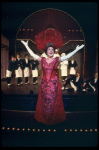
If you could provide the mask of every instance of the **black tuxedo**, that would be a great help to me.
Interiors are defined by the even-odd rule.
[[[74,69],[77,65],[76,61],[74,59],[74,63],[72,65],[72,60],[69,60],[68,63],[68,69],[71,69],[69,68],[74,67]]]
[[[76,81],[77,76],[75,76],[66,80],[66,85],[65,83],[64,87],[68,85],[69,84],[70,86],[70,82],[71,80],[76,87],[77,85],[78,90],[81,90],[81,88],[84,82],[82,77],[80,76],[77,82]]]
[[[28,62],[27,64],[25,59],[23,59],[22,63],[23,61],[23,69],[25,69],[25,67],[29,67],[30,70],[30,64],[31,62],[28,58]]]
[[[15,68],[15,61],[10,60],[9,63],[7,71],[9,71],[13,72]],[[10,84],[11,80],[11,76],[8,77],[7,75],[7,84]]]
[[[13,71],[15,68],[15,61],[10,60],[9,63],[8,69],[9,71]]]
[[[86,82],[85,88],[90,87],[88,83],[92,83],[90,84],[95,87],[97,90],[98,86],[98,78],[96,83],[95,81],[95,78],[93,77],[88,80]]]
[[[39,62],[36,60],[31,60],[32,68],[32,70],[35,70],[36,67],[38,69]],[[34,63],[35,63],[35,64],[34,65]]]
[[[18,59],[20,60],[16,59],[15,66],[15,70],[18,70],[19,66],[22,70],[23,68],[23,63],[22,59]]]

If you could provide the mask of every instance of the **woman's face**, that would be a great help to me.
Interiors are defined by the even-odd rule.
[[[53,47],[48,47],[47,52],[47,56],[49,57],[53,57],[54,53],[54,51]]]

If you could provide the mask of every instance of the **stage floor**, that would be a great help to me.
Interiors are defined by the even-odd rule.
[[[84,93],[79,91],[73,92],[75,91],[68,90],[62,91],[64,106],[68,104],[69,101],[70,105],[71,106],[66,106],[66,110],[65,112],[66,116],[66,120],[65,121],[55,125],[46,125],[42,123],[36,121],[34,117],[35,111],[31,111],[31,110],[35,110],[35,106],[37,106],[33,104],[37,101],[37,98],[39,91],[41,79],[41,75],[38,78],[38,83],[37,85],[33,85],[33,81],[32,77],[29,77],[29,80],[30,84],[26,85],[25,86],[24,78],[22,78],[23,82],[23,85],[19,86],[17,84],[17,80],[16,78],[12,78],[11,82],[12,86],[8,87],[7,85],[7,81],[1,81],[1,89],[4,95],[4,99],[2,99],[1,104],[2,104],[1,111],[1,145],[4,147],[97,147],[98,143],[98,115],[97,106],[98,106],[97,102],[98,100],[96,98],[98,94],[98,92],[86,92]],[[30,94],[30,90],[34,92],[35,96]],[[60,81],[62,86],[63,83]],[[34,96],[33,100],[32,96]]]
[[[1,81],[1,89],[4,95],[5,94],[12,94],[23,95],[21,94],[25,95],[23,94],[27,95],[30,94],[30,91],[33,91],[34,94],[38,95],[40,86],[41,78],[41,76],[38,77],[38,83],[35,85],[33,85],[33,79],[30,75],[29,80],[30,83],[27,85],[26,86],[25,81],[24,77],[22,78],[23,84],[23,85],[18,86],[17,83],[17,79],[13,77],[11,79],[11,83],[12,85],[8,87],[7,82],[6,80]],[[82,95],[83,92],[81,91],[77,91],[75,92],[71,90],[64,90],[63,92],[62,90],[62,95]],[[88,92],[88,91],[84,94],[89,95],[95,95],[97,94],[97,90],[96,92]],[[61,81],[60,79],[61,87],[63,84],[62,79]]]
[[[60,123],[55,125],[46,125],[42,123],[38,122],[34,119],[34,113],[36,112],[30,111],[32,112],[22,111],[14,111],[2,110],[1,113],[2,122],[1,123],[2,130],[1,141],[1,145],[4,147],[52,147],[94,147],[98,146],[98,123],[97,125],[98,119],[98,112],[75,112],[77,113],[66,112],[66,121]]]

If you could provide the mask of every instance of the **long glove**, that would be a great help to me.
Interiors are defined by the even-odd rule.
[[[65,56],[62,56],[60,59],[60,61],[64,61],[64,60],[68,59],[76,53],[76,52],[84,47],[83,43],[80,47],[79,44],[74,51]]]
[[[28,45],[28,41],[26,42],[25,43],[22,39],[21,41],[24,45],[32,57],[34,57],[36,60],[40,57],[38,55],[34,54],[34,52],[30,49]]]

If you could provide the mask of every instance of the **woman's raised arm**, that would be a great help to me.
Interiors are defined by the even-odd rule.
[[[35,54],[34,53],[29,47],[28,45],[28,41],[24,42],[26,41],[21,40],[21,44],[22,42],[23,44],[26,48],[30,55],[34,58],[39,61],[41,61],[41,57]]]
[[[79,50],[83,48],[84,47],[83,43],[80,47],[79,44],[74,51],[70,53],[65,56],[60,57],[59,60],[60,62],[70,58],[72,56]]]

